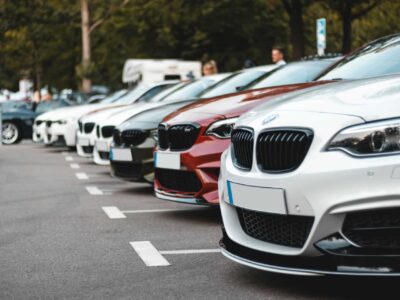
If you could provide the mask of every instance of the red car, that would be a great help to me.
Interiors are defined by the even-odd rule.
[[[159,125],[158,134],[158,147],[154,154],[155,170],[155,192],[157,197],[162,199],[193,204],[219,204],[217,184],[219,174],[221,153],[230,145],[230,133],[237,117],[263,102],[279,95],[326,83],[323,81],[297,84],[247,90],[237,93],[204,100],[185,107],[170,115]],[[289,64],[285,67],[279,69],[256,82],[255,87],[266,85],[278,85],[278,82],[289,83],[311,81],[323,70],[333,64],[335,60],[328,59],[298,62]]]
[[[161,199],[193,204],[219,204],[217,185],[220,167],[220,159],[222,152],[226,150],[230,143],[230,134],[236,118],[257,105],[278,95],[326,83],[321,81],[311,83],[301,84],[258,90],[253,90],[235,94],[229,97],[223,96],[187,106],[170,115],[159,125],[158,134],[158,146],[154,154],[155,168],[155,195]],[[212,133],[213,124],[220,127]]]

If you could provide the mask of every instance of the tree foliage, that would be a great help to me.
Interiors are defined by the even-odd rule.
[[[338,52],[359,46],[372,39],[398,31],[400,26],[397,20],[400,10],[400,1],[378,0],[201,0],[129,0],[122,8],[118,7],[124,0],[90,0],[91,21],[104,20],[91,33],[92,62],[89,75],[95,84],[103,84],[116,88],[121,86],[122,63],[128,58],[179,58],[189,60],[216,59],[221,71],[231,71],[242,67],[244,60],[251,59],[258,64],[270,63],[270,48],[278,43],[286,48],[289,58],[297,58],[303,55],[315,54],[315,19],[322,17],[327,18],[327,52]],[[78,66],[81,62],[80,1],[60,0],[0,0],[0,88],[16,88],[20,78],[26,76],[34,79],[37,84],[54,86],[58,88],[78,88],[81,75]],[[352,13],[350,43],[346,45],[349,37],[344,37],[343,7],[350,4]]]

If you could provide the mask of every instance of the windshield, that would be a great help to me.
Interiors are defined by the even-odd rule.
[[[37,106],[35,112],[38,113],[43,113],[49,111],[53,109],[62,107],[69,106],[69,104],[65,101],[62,99],[58,99],[60,100],[54,100],[47,102],[40,102]]]
[[[123,89],[115,92],[109,96],[104,99],[100,101],[100,103],[107,104],[112,103],[118,99],[119,98],[126,94],[127,94],[127,90]]]
[[[187,84],[189,82],[181,82],[166,89],[154,96],[150,101],[151,102],[158,102],[163,100],[169,95],[173,93]]]
[[[136,102],[141,102],[139,103],[146,102],[152,102],[152,98],[172,86],[176,84],[175,83],[173,84],[167,84],[157,85],[147,90]]]
[[[399,35],[386,37],[373,42],[358,50],[346,57],[323,74],[318,80],[349,79],[358,79],[398,73],[400,72],[400,39]]]
[[[245,88],[253,89],[270,87],[284,85],[309,82],[314,80],[322,71],[334,63],[334,60],[317,60],[315,61],[306,61],[290,63],[279,68],[265,75],[251,85]]]
[[[162,101],[170,102],[178,100],[184,100],[193,99],[198,97],[200,93],[210,86],[215,83],[215,80],[208,78],[204,78],[197,80],[184,86],[175,92],[164,98]]]
[[[216,97],[222,95],[236,92],[242,90],[246,86],[247,86],[268,72],[261,70],[250,70],[246,71],[238,72],[228,77],[212,86],[201,94],[199,98],[205,98]]]

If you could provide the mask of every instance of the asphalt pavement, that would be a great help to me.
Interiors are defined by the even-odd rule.
[[[89,159],[82,158],[64,148],[46,147],[28,142],[13,146],[0,146],[0,299],[221,299],[379,299],[398,298],[397,279],[377,278],[300,277],[274,274],[248,268],[229,261],[218,250],[221,222],[218,208],[211,208],[185,205],[159,200],[153,196],[152,186],[145,184],[127,183],[109,176],[109,167],[93,165]]]

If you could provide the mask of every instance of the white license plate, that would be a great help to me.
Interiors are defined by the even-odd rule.
[[[79,138],[78,140],[78,144],[81,146],[88,146],[90,145],[89,140],[90,139],[84,138]]]
[[[234,183],[227,180],[228,197],[227,201],[233,205],[252,210],[272,213],[281,214],[287,214],[286,202],[284,193],[284,189],[274,188],[268,188],[245,185]]]
[[[96,149],[99,151],[104,152],[108,152],[109,150],[108,143],[106,142],[101,141],[97,141],[96,144]]]
[[[132,157],[131,150],[129,149],[123,149],[111,148],[110,153],[111,153],[110,158],[111,160],[118,161],[132,161]]]
[[[158,151],[154,152],[154,159],[155,167],[157,168],[172,169],[179,170],[181,166],[180,155],[180,153],[171,153],[157,152]]]

